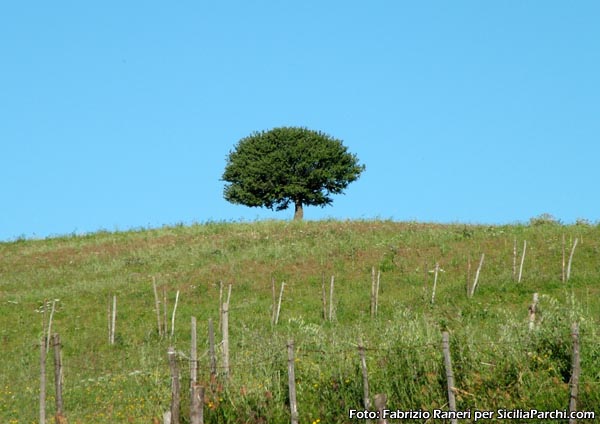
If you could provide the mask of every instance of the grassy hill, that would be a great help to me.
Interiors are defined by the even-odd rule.
[[[358,221],[215,223],[147,230],[0,243],[0,423],[32,423],[38,421],[39,359],[43,320],[49,320],[51,302],[56,299],[51,332],[59,332],[63,343],[65,411],[70,423],[149,423],[170,407],[170,380],[166,351],[171,344],[179,353],[184,417],[188,408],[190,317],[198,318],[199,380],[208,387],[205,400],[205,422],[289,423],[286,342],[293,337],[295,342],[298,406],[301,423],[349,423],[348,409],[363,407],[363,386],[357,344],[364,343],[372,398],[375,393],[386,393],[390,409],[415,410],[447,409],[447,395],[441,347],[441,331],[449,331],[459,410],[529,409],[562,410],[568,407],[571,366],[571,323],[579,322],[582,363],[578,409],[592,410],[600,405],[600,259],[600,227],[589,225],[565,226],[539,219],[529,225],[487,226]],[[224,379],[220,355],[218,380],[210,390],[207,325],[209,317],[218,327],[220,286],[225,296],[231,283],[230,319],[230,379]],[[160,294],[167,292],[169,334],[176,291],[180,291],[173,336],[159,337],[154,306],[153,278]],[[115,345],[108,345],[108,307],[113,294],[118,298]],[[381,272],[377,317],[370,317],[372,267]],[[322,283],[328,295],[331,277],[335,277],[332,321],[323,320]],[[286,282],[278,325],[272,326],[273,281],[277,298],[281,282]],[[562,283],[563,236],[567,261],[573,241],[577,239],[569,282]],[[528,241],[520,284],[513,279],[513,246],[518,245],[517,273],[524,241]],[[540,299],[534,330],[528,330],[528,308],[536,291]],[[52,357],[48,358],[48,418],[54,411]],[[482,252],[485,256],[474,297],[466,296],[467,285],[472,285]],[[435,263],[440,265],[434,303],[432,295]]]

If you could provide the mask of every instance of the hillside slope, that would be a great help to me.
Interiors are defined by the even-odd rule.
[[[184,416],[188,407],[190,318],[197,317],[200,357],[199,380],[208,387],[205,402],[205,422],[289,422],[286,343],[294,338],[297,358],[298,404],[301,422],[349,422],[348,409],[363,407],[363,390],[357,344],[366,345],[371,393],[386,393],[390,408],[429,410],[448,407],[440,342],[443,329],[450,332],[459,410],[513,408],[562,409],[568,407],[571,354],[570,324],[578,321],[581,332],[582,371],[579,408],[591,410],[600,404],[600,337],[599,330],[600,227],[586,225],[566,226],[550,223],[504,226],[445,225],[380,221],[268,222],[250,223],[211,223],[118,233],[103,233],[43,240],[24,240],[0,244],[0,325],[2,365],[0,376],[0,422],[37,423],[39,383],[39,341],[54,299],[52,331],[60,333],[63,344],[65,410],[70,423],[149,422],[170,407],[170,380],[166,354],[169,344],[177,348],[182,375]],[[210,388],[207,329],[209,317],[218,328],[220,292],[224,302],[231,284],[229,321],[231,370],[226,380],[219,355],[219,377]],[[167,295],[166,337],[158,334],[152,280],[158,287],[161,322],[165,321],[163,293]],[[118,299],[115,344],[108,344],[108,309],[114,295]],[[377,317],[371,317],[372,270],[380,273]],[[534,330],[528,330],[528,310],[534,292],[541,296]],[[52,361],[48,358],[48,417],[54,411]],[[562,282],[564,239],[565,265],[576,238],[569,282]],[[279,322],[272,326],[274,298],[278,299],[282,281],[284,286]],[[467,286],[472,286],[481,255],[485,254],[474,297],[467,297]],[[515,281],[515,241],[517,275],[525,240],[527,244],[520,283]],[[334,276],[332,320],[328,322],[330,282]],[[173,306],[179,291],[174,332],[170,338]],[[433,298],[435,263],[440,269]]]

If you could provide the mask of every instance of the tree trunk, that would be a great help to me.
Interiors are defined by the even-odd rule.
[[[295,204],[295,209],[294,220],[302,220],[303,218],[303,206],[301,201],[296,201]]]

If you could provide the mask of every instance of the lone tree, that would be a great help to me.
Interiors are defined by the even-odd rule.
[[[224,196],[227,201],[252,207],[265,207],[279,211],[287,209],[293,203],[295,207],[294,220],[303,219],[303,205],[325,206],[332,203],[331,195],[340,193],[363,172],[366,166],[359,164],[357,156],[349,153],[341,141],[321,132],[299,127],[280,127],[268,131],[256,132],[240,140],[228,156],[225,170],[221,180],[227,182],[224,191]]]

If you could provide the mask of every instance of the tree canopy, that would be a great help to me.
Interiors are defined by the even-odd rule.
[[[349,153],[341,141],[321,132],[299,127],[280,127],[267,131],[255,132],[249,136],[241,139],[227,157],[227,163],[222,178],[227,184],[224,189],[224,196],[227,201],[252,207],[265,207],[279,211],[287,209],[291,203],[295,205],[294,219],[303,219],[303,205],[323,206],[332,204],[332,195],[341,193],[352,182],[358,179],[365,168],[354,154]]]

